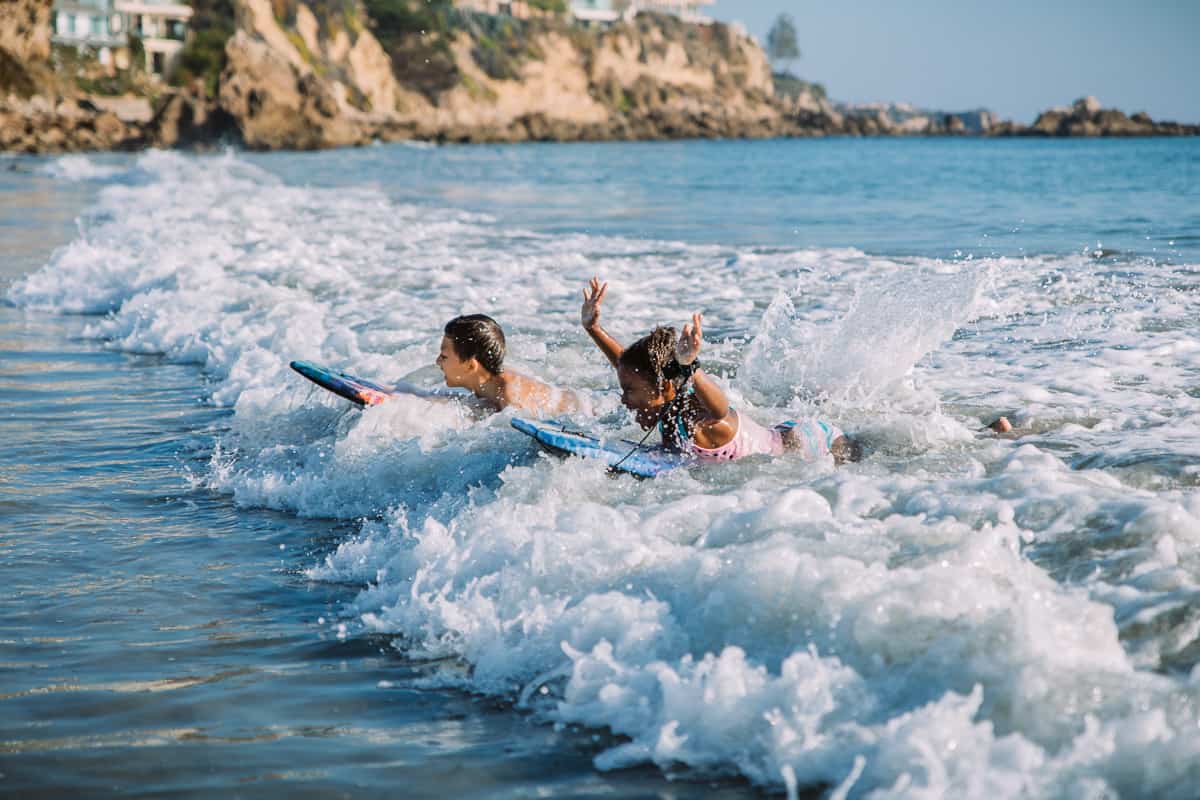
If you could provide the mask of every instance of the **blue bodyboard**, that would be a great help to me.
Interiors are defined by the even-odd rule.
[[[557,423],[544,423],[513,417],[511,424],[513,428],[531,437],[548,450],[565,455],[572,455],[601,461],[614,470],[645,478],[654,477],[666,471],[692,463],[691,459],[681,454],[668,451],[657,445],[649,446],[626,440],[606,440],[580,432],[569,430]]]
[[[389,389],[373,382],[304,361],[291,361],[290,367],[304,377],[322,387],[360,406],[378,405],[392,396],[393,392]]]

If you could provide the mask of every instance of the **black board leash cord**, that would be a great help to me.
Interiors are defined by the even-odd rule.
[[[609,472],[615,474],[618,470],[617,468],[627,460],[631,456],[642,448],[646,440],[658,425],[657,424],[648,429],[639,442],[615,464],[609,467]],[[682,390],[692,381],[692,374],[689,373],[681,385],[677,397],[665,406],[659,416],[659,420],[669,412],[672,405],[679,401],[682,406]]]
[[[631,456],[642,448],[646,440],[655,429],[655,427],[651,427],[637,444],[615,464],[611,465],[608,469],[609,472],[614,474],[618,472],[618,467],[626,461]]]

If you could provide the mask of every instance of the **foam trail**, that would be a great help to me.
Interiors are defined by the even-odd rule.
[[[118,175],[123,171],[120,167],[98,163],[95,159],[85,155],[77,154],[69,154],[60,157],[40,167],[38,171],[46,175],[63,180],[72,182],[87,181],[100,181]]]

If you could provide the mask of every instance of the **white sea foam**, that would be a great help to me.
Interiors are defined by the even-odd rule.
[[[1197,271],[1133,262],[1116,272],[1087,256],[943,263],[842,250],[758,251],[508,229],[478,215],[397,203],[372,186],[325,189],[292,186],[232,155],[202,159],[153,152],[139,159],[147,186],[108,186],[78,239],[8,294],[19,306],[98,314],[89,331],[119,348],[201,364],[211,379],[210,400],[234,409],[205,480],[240,503],[317,516],[364,519],[359,532],[309,570],[313,579],[370,585],[345,612],[347,631],[390,633],[409,656],[460,661],[433,680],[506,697],[550,720],[612,730],[624,738],[596,759],[602,769],[647,762],[743,776],[776,788],[826,784],[839,797],[1187,797],[1200,782],[1200,470],[1200,346],[1196,346]],[[380,380],[428,381],[442,323],[457,312],[488,311],[505,325],[515,366],[593,394],[605,424],[632,430],[615,401],[611,371],[578,330],[578,290],[593,273],[611,281],[604,322],[621,341],[701,309],[707,320],[706,364],[726,381],[739,408],[764,422],[815,412],[864,437],[871,458],[848,468],[764,459],[673,473],[651,482],[609,478],[597,464],[543,457],[500,416],[481,420],[455,405],[403,397],[360,413],[289,372],[290,358],[312,359]],[[994,412],[1008,413],[1030,435],[1007,441],[978,431]]]
[[[113,165],[98,163],[91,157],[79,154],[68,154],[55,158],[41,167],[39,171],[44,174],[56,178],[68,181],[98,181],[113,177],[121,172],[121,168]]]

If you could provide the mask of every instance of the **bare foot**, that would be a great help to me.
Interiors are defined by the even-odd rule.
[[[997,433],[1004,434],[1009,433],[1013,430],[1013,426],[1005,416],[1001,416],[985,427]]]

